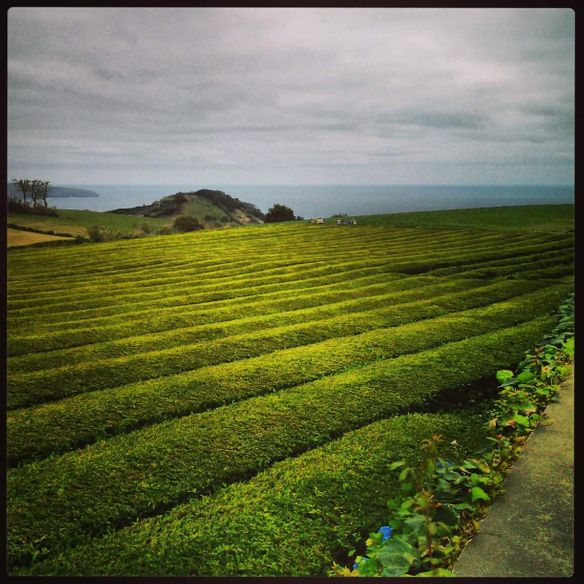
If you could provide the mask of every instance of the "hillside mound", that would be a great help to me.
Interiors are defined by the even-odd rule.
[[[243,225],[251,223],[263,223],[264,215],[255,205],[244,202],[219,190],[202,189],[197,191],[185,193],[181,192],[167,196],[151,204],[132,208],[123,208],[110,211],[116,213],[155,218],[176,218],[180,216],[188,216],[196,218],[202,225],[209,226],[227,225],[231,223]]]

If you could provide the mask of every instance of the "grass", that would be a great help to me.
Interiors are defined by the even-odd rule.
[[[358,216],[358,223],[364,225],[409,226],[417,226],[429,228],[455,228],[503,231],[558,232],[568,232],[574,230],[575,214],[574,205],[525,205],[523,206],[446,210]]]
[[[141,225],[147,224],[154,229],[159,229],[167,225],[167,219],[147,218],[110,213],[81,210],[58,209],[59,217],[55,217],[25,213],[8,213],[7,223],[45,231],[51,231],[67,233],[73,236],[79,235],[87,237],[87,228],[98,225],[115,229],[126,235],[138,233]]]
[[[12,228],[7,228],[7,247],[24,246],[46,242],[59,241],[66,241],[70,238],[26,231]]]
[[[338,551],[383,518],[383,504],[393,485],[384,485],[387,464],[405,451],[415,458],[419,438],[438,428],[465,444],[480,438],[480,418],[490,402],[479,391],[499,368],[511,368],[555,324],[554,310],[573,288],[573,237],[568,231],[545,231],[536,219],[532,230],[469,229],[479,212],[473,209],[465,228],[445,228],[436,215],[431,229],[414,225],[309,226],[300,222],[53,248],[14,248],[8,252],[8,539],[9,563],[13,574],[146,575],[322,575]],[[486,214],[483,227],[494,220]]]

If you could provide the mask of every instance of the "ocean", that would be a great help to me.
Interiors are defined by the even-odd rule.
[[[216,189],[255,205],[265,212],[275,203],[287,205],[298,215],[306,218],[320,216],[326,217],[338,213],[358,215],[405,212],[413,211],[537,204],[574,204],[574,186],[498,186],[390,185],[313,185],[309,186],[259,185],[113,185],[68,184],[58,186],[82,188],[96,192],[100,197],[82,198],[50,197],[49,204],[58,208],[103,211],[149,204],[161,197],[179,192],[190,192],[203,188]]]

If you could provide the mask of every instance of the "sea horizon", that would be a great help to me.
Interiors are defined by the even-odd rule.
[[[245,202],[253,204],[265,212],[274,204],[279,203],[291,207],[298,216],[328,216],[338,213],[360,215],[416,211],[538,204],[574,204],[575,185],[553,184],[526,185],[500,184],[489,185],[439,184],[394,184],[390,185],[374,184],[305,184],[301,185],[279,184],[235,184],[221,183],[209,184],[177,183],[157,184],[55,183],[54,186],[86,189],[97,193],[100,197],[50,197],[53,206],[68,209],[82,209],[98,211],[106,211],[149,204],[162,197],[180,192],[188,192],[203,189],[221,190]]]

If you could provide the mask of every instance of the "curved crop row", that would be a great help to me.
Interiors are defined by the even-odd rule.
[[[8,308],[15,316],[48,311],[55,312],[70,310],[78,306],[84,308],[92,301],[95,307],[115,305],[136,299],[159,298],[187,286],[196,285],[198,292],[223,289],[227,281],[232,289],[238,283],[256,286],[299,279],[305,280],[313,276],[336,274],[338,270],[359,269],[371,264],[377,264],[381,261],[375,255],[376,249],[367,249],[367,258],[363,257],[363,251],[332,250],[325,258],[306,258],[291,265],[289,260],[283,263],[280,257],[276,267],[263,263],[259,264],[248,261],[243,272],[240,267],[231,269],[228,264],[217,266],[217,272],[204,273],[198,268],[189,268],[190,276],[177,277],[177,271],[172,269],[173,276],[153,280],[156,285],[135,284],[113,285],[108,280],[108,296],[104,297],[102,283],[95,283],[81,295],[79,289],[71,289],[66,293],[60,288],[57,296],[51,297],[42,289],[33,293],[29,290],[26,296],[11,300],[12,294],[8,296]],[[383,259],[391,250],[383,248]],[[504,261],[503,265],[513,262],[515,258]],[[358,258],[353,262],[346,261],[351,257]],[[541,254],[540,246],[533,247]]]
[[[444,294],[453,288],[463,293],[463,300],[467,290],[487,286],[489,290],[512,290],[517,294],[536,290],[543,285],[536,282],[527,283],[517,280],[489,284],[480,279],[464,279],[451,282],[418,282],[415,290],[399,289],[384,294],[369,296],[364,294],[360,297],[297,310],[284,311],[274,314],[247,317],[235,320],[186,327],[176,326],[170,330],[120,338],[109,341],[41,352],[33,352],[10,357],[8,361],[8,375],[48,369],[90,361],[94,363],[101,360],[132,355],[223,338],[284,326],[310,322],[362,313],[387,307],[389,302],[394,306],[411,300],[409,296],[413,294],[421,303],[408,319],[415,320],[418,314],[428,314],[421,311],[425,304],[431,303],[437,312],[444,306]],[[452,292],[453,301],[447,305],[454,308],[456,301]],[[435,305],[431,295],[440,295]],[[395,317],[402,318],[402,310]]]
[[[124,337],[155,332],[167,331],[176,328],[220,323],[255,316],[263,316],[280,312],[308,308],[366,296],[372,296],[388,293],[392,290],[406,289],[440,280],[422,276],[418,279],[406,278],[400,275],[382,273],[358,278],[348,282],[344,281],[307,288],[304,292],[296,292],[284,291],[244,301],[240,299],[231,299],[201,307],[172,307],[164,309],[152,309],[139,314],[137,318],[119,317],[115,319],[108,317],[105,322],[85,321],[69,323],[65,331],[61,325],[31,334],[8,337],[8,351],[9,355],[71,347],[118,339]]]
[[[557,259],[561,261],[568,257],[573,257],[573,247],[567,246],[565,248],[559,249],[554,249],[550,251],[542,251],[538,249],[536,253],[525,255],[521,258],[523,262],[528,262],[545,261]],[[472,262],[463,264],[462,266],[466,272],[470,272],[476,269],[482,269],[503,268],[515,265],[517,258],[506,259],[497,259],[485,262]],[[457,275],[461,269],[458,265],[449,267],[436,269],[428,273],[434,276],[446,276]]]
[[[448,330],[458,318],[470,317],[478,319],[472,333],[508,323],[518,323],[557,305],[566,292],[566,286],[556,286],[509,299],[513,292],[513,286],[485,290],[479,289],[477,293],[462,296],[460,300],[450,298],[445,301],[459,308],[478,305],[479,307],[397,327],[400,322],[395,306],[364,319],[361,325],[355,317],[339,319],[331,325],[327,319],[318,326],[314,323],[283,327],[279,335],[274,331],[244,334],[233,339],[211,341],[130,358],[119,358],[94,365],[90,364],[10,376],[7,403],[10,409],[64,398],[88,391],[109,389],[129,383],[153,380],[157,388],[157,399],[164,383],[176,383],[178,375],[186,376],[215,361],[240,364],[256,355],[284,364],[285,360],[282,351],[302,351],[301,380],[336,371],[342,363],[358,363],[376,358],[385,358],[418,349],[437,342],[458,339],[469,330],[465,322],[461,330]],[[314,370],[307,366],[324,345],[327,354]],[[276,387],[287,377],[276,372],[271,387]],[[344,327],[349,336],[341,336]],[[429,306],[440,303],[435,298]],[[332,360],[333,355],[337,358],[336,367]],[[486,307],[482,306],[494,301],[499,301]],[[331,340],[335,347],[328,348]],[[361,326],[370,332],[360,331]]]
[[[51,264],[45,263],[34,275],[25,269],[35,263],[34,256],[28,253],[28,263],[22,254],[12,254],[8,270],[14,271],[17,278],[15,284],[23,283],[32,277],[39,281],[46,277],[49,281],[54,276],[74,279],[79,275],[99,271],[104,274],[117,269],[120,261],[125,268],[138,271],[143,267],[162,267],[159,263],[161,257],[169,258],[177,268],[182,263],[219,259],[227,255],[231,258],[248,258],[259,252],[275,255],[291,249],[297,249],[308,255],[337,246],[350,246],[364,242],[402,241],[424,239],[430,235],[438,239],[443,238],[447,240],[464,237],[465,233],[448,230],[436,231],[431,234],[422,229],[373,229],[365,227],[347,233],[343,230],[325,228],[314,234],[306,229],[296,229],[292,236],[290,228],[282,228],[270,235],[268,229],[259,230],[257,236],[251,237],[249,231],[236,242],[225,230],[212,238],[202,232],[169,238],[144,239],[131,242],[117,242],[73,250],[68,254],[50,253]],[[512,234],[467,232],[466,237],[475,238],[488,237],[502,240],[509,239],[542,240],[541,236],[530,234]],[[74,268],[73,273],[68,269],[69,265]],[[48,254],[38,254],[41,261],[43,256]]]
[[[229,271],[239,269],[243,274],[250,266],[255,265],[254,255],[239,249],[232,249],[212,259],[194,258],[192,251],[182,260],[180,266],[174,265],[170,266],[162,264],[158,268],[148,267],[128,274],[126,265],[118,262],[112,263],[115,272],[105,276],[113,287],[127,287],[137,289],[156,283],[164,282],[168,276],[169,268],[172,267],[172,278],[196,276],[203,280],[207,278],[221,278],[223,273],[222,268]],[[443,236],[429,240],[417,233],[417,238],[396,235],[390,239],[368,241],[362,245],[339,246],[319,248],[302,253],[295,247],[277,251],[263,250],[261,265],[268,266],[282,261],[282,256],[287,256],[292,248],[297,255],[310,261],[325,261],[338,252],[350,252],[356,248],[369,250],[379,248],[389,251],[395,248],[398,250],[404,246],[424,244],[428,245],[436,241],[446,243],[451,240]],[[81,292],[86,288],[91,288],[91,274],[75,277],[75,263],[70,261],[67,267],[67,287],[77,292]],[[38,293],[44,296],[49,296],[62,293],[64,281],[51,281],[42,286]],[[10,289],[10,297],[28,296],[30,292],[30,281],[24,289],[22,285],[18,286],[11,282]],[[51,266],[54,275],[58,276],[58,272]],[[34,281],[36,270],[30,278]],[[119,258],[121,263],[124,258]]]
[[[525,279],[539,279],[554,278],[557,276],[569,274],[573,272],[573,254],[564,252],[563,256],[549,259],[539,260],[529,260],[523,261],[514,265],[493,267],[484,267],[466,271],[462,276],[472,278],[501,278],[507,276],[523,277]]]
[[[132,356],[139,354],[220,339],[225,340],[229,337],[273,329],[274,333],[282,327],[293,325],[309,326],[311,322],[340,318],[343,323],[345,318],[383,308],[398,303],[408,302],[413,298],[422,300],[454,289],[462,291],[486,284],[480,280],[462,280],[434,283],[403,290],[390,291],[386,294],[359,297],[351,300],[292,311],[285,311],[272,315],[247,318],[219,323],[189,327],[176,327],[171,330],[91,345],[11,357],[8,362],[8,371],[10,375],[72,365],[89,361],[95,364],[100,360]],[[537,289],[532,284],[528,289]]]
[[[441,341],[455,340],[469,331],[470,322],[472,334],[483,332],[504,321],[505,316],[512,312],[511,322],[519,322],[534,311],[543,309],[563,291],[559,289],[542,296],[533,294],[493,305],[486,310],[489,322],[476,323],[477,309],[444,317],[341,339],[325,341],[306,348],[295,348],[237,362],[207,367],[200,370],[168,377],[75,396],[67,399],[9,413],[7,423],[8,449],[8,463],[12,465],[21,461],[63,451],[87,444],[107,435],[117,434],[138,427],[273,391],[312,381],[373,360],[392,358],[399,354],[432,347]],[[431,318],[436,315],[434,306],[429,302],[419,305],[396,307],[396,322],[403,321],[416,314],[418,318]],[[461,300],[447,300],[442,306],[442,313],[461,307]],[[467,305],[476,305],[477,298],[471,298]]]
[[[67,262],[63,262],[63,270],[59,272],[59,265],[54,260],[46,269],[29,274],[22,265],[9,264],[9,275],[16,270],[17,276],[14,285],[22,287],[27,281],[45,282],[49,285],[57,283],[71,285],[77,282],[82,283],[87,276],[97,273],[102,276],[123,276],[129,278],[140,279],[140,274],[144,272],[149,279],[151,273],[163,273],[165,266],[180,269],[199,262],[217,262],[226,257],[232,259],[247,259],[260,256],[266,261],[280,258],[292,249],[305,256],[321,255],[346,242],[336,239],[298,237],[298,241],[291,241],[283,236],[272,242],[267,238],[261,238],[251,246],[246,240],[236,247],[228,240],[223,246],[219,240],[212,248],[197,233],[195,241],[186,234],[178,242],[182,245],[171,248],[157,247],[153,249],[146,249],[138,242],[128,250],[116,246],[110,256],[106,256],[103,247],[95,262],[91,262],[86,256],[73,251]],[[373,236],[365,230],[353,234],[348,250],[361,245],[388,242],[393,245],[394,239],[408,241],[412,236],[406,237],[400,231],[381,233],[377,236]],[[448,233],[444,236],[449,239],[453,237],[452,233]],[[419,232],[422,238],[427,237],[425,233]],[[189,245],[184,245],[188,239]],[[18,269],[11,270],[13,266]]]
[[[137,316],[145,311],[152,310],[152,304],[159,308],[170,308],[198,303],[212,302],[226,298],[237,300],[241,293],[237,291],[226,291],[223,297],[220,292],[214,292],[210,297],[200,293],[189,293],[178,296],[164,296],[158,301],[149,300],[116,306],[95,309],[91,308],[83,309],[79,307],[70,314],[66,312],[60,312],[54,315],[49,312],[43,319],[39,315],[27,316],[12,316],[9,320],[9,329],[16,327],[36,326],[40,324],[58,326],[67,321],[74,315],[76,322],[80,323],[106,319],[110,317],[115,317],[123,314],[127,317]],[[503,250],[494,248],[490,246],[481,247],[479,252],[475,248],[469,249],[467,245],[464,256],[460,253],[462,249],[455,253],[450,249],[443,253],[437,253],[428,258],[414,260],[405,255],[394,261],[392,270],[412,274],[425,272],[443,265],[457,265],[469,259],[481,259],[486,260],[496,257],[507,257],[520,256],[525,248],[510,247]],[[251,282],[250,283],[248,297],[258,296]],[[561,244],[554,243],[548,245],[557,246]]]
[[[441,391],[475,381],[493,373],[502,366],[512,366],[526,348],[553,326],[554,317],[545,316],[518,326],[470,338],[416,354],[374,364],[273,395],[249,399],[242,403],[170,421],[101,442],[84,449],[18,467],[8,473],[8,551],[10,565],[27,562],[32,551],[43,548],[51,555],[144,516],[156,513],[187,498],[256,473],[274,462],[326,443],[334,437],[363,425],[421,403]],[[477,323],[477,319],[467,319],[469,335]]]
[[[102,316],[128,311],[128,304],[123,302],[119,303],[115,300],[113,306],[95,307],[82,301],[71,300],[63,305],[59,312],[47,311],[42,307],[24,308],[17,310],[11,310],[9,322],[17,324],[25,324],[32,321],[45,320],[60,322],[69,316],[68,312],[74,312],[77,319],[81,317],[91,318],[96,311]],[[190,287],[186,288],[182,285],[172,287],[163,295],[153,299],[151,293],[143,292],[133,297],[129,312],[134,312],[144,306],[155,304],[160,306],[171,305],[180,305],[204,302],[208,299],[204,292],[204,286],[200,291],[198,285],[196,294],[190,293]],[[241,295],[241,289],[248,288],[253,295],[257,278],[252,269],[242,283],[239,290],[224,290],[224,294],[232,294],[228,297]],[[307,259],[293,259],[283,260],[279,258],[279,264],[289,266],[292,261],[291,271],[295,273],[302,269],[297,264],[306,263]],[[467,241],[455,247],[448,247],[448,251],[451,255],[455,250],[468,252],[476,247],[471,247]],[[400,265],[409,260],[420,256],[410,248],[407,254],[401,255],[397,259]],[[347,254],[342,254],[341,258],[354,256],[358,260],[362,260],[362,253],[351,252]],[[386,256],[386,252],[382,250],[380,260],[386,263],[392,259],[392,255]],[[211,295],[210,300],[220,299],[215,288],[215,292]],[[375,259],[376,255],[370,248],[367,255]],[[483,243],[477,248],[484,249],[487,244]],[[425,255],[428,249],[421,247]],[[103,278],[100,284],[103,290]],[[256,270],[261,266],[256,264]]]
[[[131,286],[141,286],[153,279],[158,281],[172,268],[173,274],[180,270],[173,259],[164,258],[166,262],[160,261],[158,268],[146,267],[141,271],[147,280],[140,279],[135,271],[130,274],[125,272],[127,268],[122,255],[112,265],[114,272],[108,275],[95,271],[75,276],[76,270],[87,266],[77,266],[71,257],[66,267],[67,281],[62,280],[57,271],[52,268],[51,273],[54,278],[48,282],[38,281],[35,269],[22,289],[29,295],[32,284],[36,284],[39,293],[47,293],[49,286],[55,286],[61,293],[65,284],[73,290],[77,289],[72,278],[77,278],[82,287],[90,286],[92,277],[106,278],[112,286],[118,283]],[[220,255],[214,254],[213,260],[198,257],[190,249],[190,254],[185,257],[185,271],[198,267],[200,277],[204,278],[207,271],[210,275],[221,276],[220,268],[222,259],[228,268],[235,258],[245,262],[250,262],[250,252],[236,251],[242,258],[235,257],[235,250],[231,249]],[[398,235],[373,247],[370,242],[367,250],[378,248],[386,250],[400,252],[404,249],[415,248],[439,248],[456,240],[451,233],[441,237],[435,235],[421,234],[412,240],[402,240]],[[262,263],[268,265],[272,262],[281,261],[283,255],[289,255],[290,249],[294,249],[296,255],[305,259],[328,259],[335,250],[353,250],[355,242],[350,242],[352,246],[327,246],[305,252],[289,247],[276,253],[270,253],[269,248],[261,250]],[[546,240],[538,239],[503,239],[499,236],[495,241],[502,243],[522,243],[531,245],[544,244]],[[19,292],[18,286],[11,277],[10,282],[11,295]],[[494,236],[490,234],[488,238],[484,237],[477,241],[489,242]],[[240,267],[245,271],[251,265],[247,263]],[[201,268],[213,261],[208,270]],[[466,242],[474,242],[473,238],[466,238]]]
[[[378,421],[294,458],[280,462],[246,482],[237,482],[220,490],[212,496],[187,502],[160,516],[143,520],[90,543],[66,550],[61,556],[20,571],[20,575],[107,576],[311,576],[324,573],[331,566],[336,550],[354,547],[353,535],[367,525],[373,530],[386,518],[386,502],[400,486],[389,467],[394,460],[405,459],[413,466],[420,458],[419,443],[435,434],[443,435],[445,444],[455,439],[459,446],[455,453],[450,447],[442,455],[452,459],[474,450],[482,438],[472,412],[462,410],[456,413],[436,414],[411,414]]]

